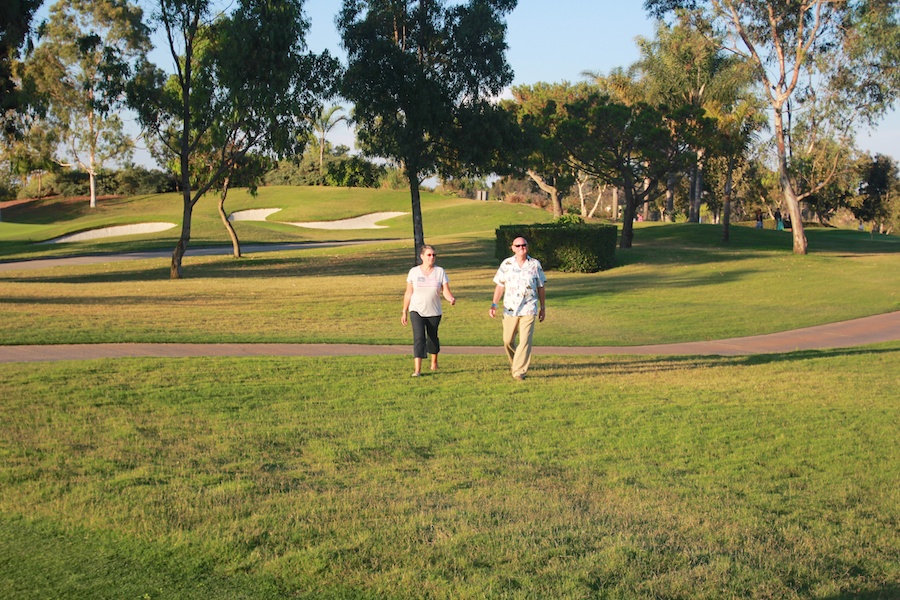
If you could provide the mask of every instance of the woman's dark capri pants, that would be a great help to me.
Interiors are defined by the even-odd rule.
[[[438,336],[438,329],[441,319],[441,315],[426,317],[422,317],[416,312],[410,311],[410,319],[414,337],[413,350],[415,358],[426,358],[428,354],[438,354],[440,351],[440,344]]]

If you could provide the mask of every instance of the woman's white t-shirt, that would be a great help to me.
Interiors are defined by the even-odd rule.
[[[409,311],[416,312],[423,317],[437,316],[442,314],[441,299],[443,285],[450,282],[442,267],[435,266],[429,275],[425,275],[419,266],[411,268],[407,277],[407,282],[413,285],[413,293],[410,300]]]

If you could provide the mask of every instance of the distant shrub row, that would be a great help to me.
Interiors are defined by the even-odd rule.
[[[96,177],[97,195],[127,195],[152,194],[177,191],[177,182],[173,175],[159,170],[151,170],[137,166],[114,171],[103,171]],[[16,189],[11,189],[6,193],[10,196],[15,195],[21,198],[43,197],[56,195],[69,196],[87,196],[90,192],[89,174],[79,171],[63,171],[55,173],[47,173],[40,177],[33,177],[26,186]]]
[[[557,270],[567,272],[593,272],[609,269],[615,266],[615,248],[617,237],[617,229],[615,225],[582,223],[579,218],[571,219],[564,217],[558,222],[546,224],[516,225],[504,225],[496,230],[496,256],[499,261],[511,256],[511,243],[518,237],[524,237],[529,243],[528,254],[538,259],[546,270]]]

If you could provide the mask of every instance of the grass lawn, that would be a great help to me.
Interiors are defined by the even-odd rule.
[[[482,598],[896,598],[900,592],[900,445],[900,406],[895,402],[900,343],[864,349],[809,352],[746,358],[538,357],[528,382],[513,382],[500,357],[445,357],[441,373],[411,380],[408,358],[124,360],[5,365],[0,390],[0,486],[0,596],[12,598]]]
[[[0,339],[4,344],[122,342],[310,342],[409,343],[409,329],[399,326],[399,313],[412,253],[409,240],[387,241],[352,247],[252,254],[238,260],[225,256],[187,258],[184,280],[171,281],[168,258],[0,273],[4,293],[0,306]],[[900,309],[900,238],[870,240],[867,233],[815,229],[809,234],[811,246],[824,248],[807,256],[792,256],[788,236],[782,232],[735,227],[733,247],[722,248],[717,226],[683,224],[640,228],[635,249],[617,252],[617,268],[595,274],[548,273],[548,317],[536,335],[541,345],[629,345],[717,339],[774,332],[894,311]],[[496,266],[490,229],[482,233],[458,232],[428,238],[439,250],[438,262],[447,269],[458,304],[447,308],[441,331],[447,345],[496,345],[498,327],[487,317]],[[479,211],[484,202],[444,209],[449,212]]]
[[[685,598],[756,598],[891,599],[900,597],[900,406],[897,402],[900,342],[862,348],[742,357],[536,356],[527,382],[511,381],[502,356],[446,356],[439,374],[412,380],[406,357],[137,359],[5,364],[0,391],[0,598]],[[274,224],[237,224],[244,243],[378,237],[384,241],[353,247],[185,259],[185,280],[169,281],[167,259],[0,272],[0,342],[6,344],[122,341],[411,343],[409,330],[399,325],[400,302],[412,256],[408,216],[374,232],[324,232]],[[593,275],[548,273],[548,316],[535,335],[539,345],[622,345],[710,339],[769,332],[900,310],[900,240],[849,231],[809,229],[810,256],[791,255],[789,233],[734,227],[732,244],[722,246],[718,226],[643,224],[636,232],[634,249],[617,252],[617,268]],[[441,331],[444,344],[498,345],[500,324],[486,317],[494,275],[493,230],[500,223],[546,221],[546,214],[525,207],[428,196],[424,226],[460,302],[446,309]],[[109,202],[95,214],[70,203],[41,210],[3,209],[0,258],[15,258],[170,247],[175,241],[151,236],[50,246],[26,242],[109,224],[165,220],[178,211],[177,198],[152,197]],[[406,196],[281,188],[235,200],[231,209],[282,207],[285,221],[322,220],[406,208]],[[196,241],[221,244],[226,241],[214,209],[197,217]]]

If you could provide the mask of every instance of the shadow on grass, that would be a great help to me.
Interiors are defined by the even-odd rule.
[[[610,277],[605,277],[601,274],[587,275],[566,279],[552,279],[552,295],[555,300],[575,300],[588,297],[595,298],[614,297],[623,293],[631,293],[647,288],[671,289],[676,288],[696,288],[712,285],[719,285],[737,282],[754,275],[758,271],[750,269],[725,271],[711,275],[707,273],[690,274],[661,271],[655,272],[650,279],[646,273],[620,274]]]
[[[811,350],[744,356],[699,356],[695,355],[651,357],[646,358],[630,356],[619,357],[611,355],[605,360],[555,365],[549,361],[542,362],[555,372],[539,374],[540,378],[555,379],[566,378],[578,375],[634,375],[724,367],[751,366],[824,358],[847,357],[851,356],[893,354],[900,353],[900,348],[843,348],[841,349]],[[623,348],[623,354],[628,348]]]
[[[263,252],[248,252],[243,258],[235,259],[228,256],[187,256],[183,262],[183,279],[216,279],[355,276],[394,275],[403,278],[414,263],[414,250],[410,247],[383,249],[374,249],[360,246],[353,249],[343,248],[315,249],[315,255],[310,255],[311,250]],[[51,283],[74,284],[161,281],[170,279],[170,258],[160,257],[154,265],[149,267],[144,263],[133,268],[123,267],[124,262],[110,263],[115,265],[110,271],[75,274],[45,274],[40,271],[30,271],[27,276],[3,277],[6,281],[25,283]],[[445,268],[452,278],[454,269],[467,269],[494,266],[491,242],[479,240],[438,245],[439,264]]]
[[[792,239],[790,231],[760,230],[741,226],[731,227],[730,242],[726,243],[721,240],[722,227],[718,225],[681,223],[661,225],[656,224],[636,229],[634,246],[630,249],[616,251],[616,266],[644,263],[659,264],[693,263],[697,264],[758,258],[774,254],[792,254]],[[806,230],[810,253],[837,253],[849,256],[900,252],[900,237],[879,235],[873,236],[869,233],[831,228],[821,228],[811,227]]]
[[[89,199],[77,197],[50,197],[14,205],[3,209],[3,217],[5,221],[26,224],[32,224],[45,225],[74,220],[92,214]]]
[[[824,600],[895,600],[900,598],[900,585],[889,585],[882,588],[872,590],[856,592],[849,592],[823,597]]]

